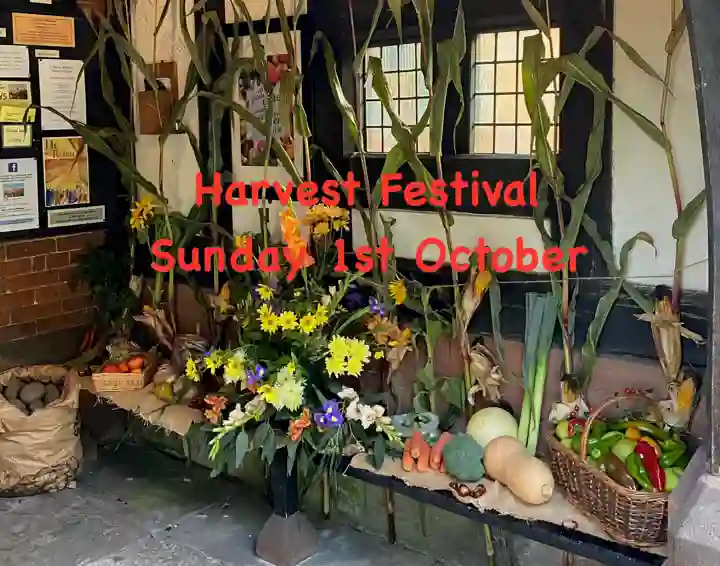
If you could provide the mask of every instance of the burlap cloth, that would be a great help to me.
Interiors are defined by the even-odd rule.
[[[386,458],[380,470],[375,470],[365,454],[358,454],[351,460],[350,467],[369,471],[380,475],[394,477],[402,481],[409,486],[427,489],[433,491],[445,491],[453,493],[457,499],[482,511],[491,511],[529,521],[542,521],[577,530],[587,534],[608,540],[612,540],[605,532],[599,522],[584,515],[567,501],[557,487],[549,503],[542,505],[528,505],[519,500],[507,489],[498,482],[486,479],[474,484],[467,483],[471,488],[481,484],[486,487],[486,493],[478,499],[460,497],[450,490],[449,484],[452,480],[445,474],[430,470],[424,473],[403,471],[400,459]],[[666,546],[642,550],[664,556],[668,556]]]

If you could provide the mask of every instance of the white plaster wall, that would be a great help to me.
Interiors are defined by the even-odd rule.
[[[631,257],[630,272],[634,280],[649,284],[672,283],[675,247],[671,232],[676,210],[667,163],[663,150],[634,125],[623,113],[615,110],[613,122],[613,239],[617,255],[625,241],[641,230],[648,232],[654,239],[657,250],[657,258],[649,246],[639,244]],[[684,205],[705,187],[697,107],[688,38],[686,32],[676,52],[671,89],[674,95],[668,110],[668,126],[676,157]],[[669,0],[616,0],[616,34],[631,44],[662,76],[665,68],[665,43],[672,24],[671,5]],[[620,98],[654,122],[659,123],[662,86],[635,66],[617,47],[615,57],[615,91]],[[689,236],[684,265],[703,262],[683,271],[683,286],[688,289],[706,290],[708,286],[708,267],[705,261],[708,256],[706,208],[703,210]]]
[[[147,63],[166,61],[173,61],[177,62],[178,83],[178,91],[181,97],[185,87],[186,77],[191,58],[183,40],[180,25],[179,2],[173,2],[155,41],[153,35],[165,3],[164,0],[136,0],[133,17],[133,42],[135,47]],[[165,142],[163,164],[163,190],[172,208],[186,214],[194,204],[195,192],[195,177],[198,171],[197,162],[186,135],[173,135]],[[136,147],[136,165],[141,173],[157,186],[160,176],[160,148],[157,136],[139,135]],[[183,122],[198,136],[198,119],[197,100],[189,102]],[[143,74],[136,70],[135,77],[137,91],[143,88]],[[190,34],[194,37],[194,14],[187,18]],[[194,4],[194,0],[186,0],[185,13],[189,12]]]

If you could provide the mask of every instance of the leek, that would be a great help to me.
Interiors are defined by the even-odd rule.
[[[551,293],[546,294],[528,293],[526,297],[526,313],[525,346],[523,360],[523,372],[524,394],[518,437],[525,445],[530,453],[534,455],[537,448],[542,412],[542,408],[548,365],[548,360],[560,305],[558,298]]]

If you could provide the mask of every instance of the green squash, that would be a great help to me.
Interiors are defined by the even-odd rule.
[[[483,478],[485,474],[485,469],[483,463],[484,452],[481,446],[470,436],[466,434],[459,434],[452,437],[443,448],[443,457],[447,473],[460,481],[467,482],[476,482]]]

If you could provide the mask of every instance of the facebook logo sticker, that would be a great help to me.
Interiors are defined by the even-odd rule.
[[[18,171],[18,164],[15,162],[10,162],[8,165],[8,172],[13,173],[17,173]]]

